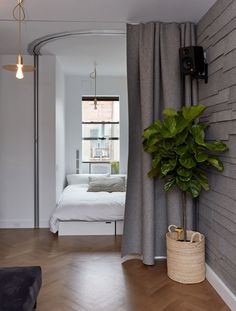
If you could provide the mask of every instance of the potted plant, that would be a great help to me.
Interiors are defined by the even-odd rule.
[[[119,174],[119,161],[112,161],[111,164],[111,173],[114,174]]]
[[[167,262],[168,276],[173,279],[182,283],[196,283],[202,281],[205,277],[205,255],[204,236],[199,233],[196,234],[192,231],[188,231],[186,227],[186,199],[188,194],[193,198],[197,198],[200,194],[202,190],[209,191],[209,186],[206,171],[211,165],[220,172],[224,169],[223,164],[217,155],[224,152],[229,148],[221,141],[205,141],[205,131],[208,126],[206,123],[200,122],[198,118],[206,108],[203,104],[190,107],[183,107],[180,111],[176,111],[172,108],[168,108],[163,111],[163,120],[157,120],[145,130],[143,135],[144,139],[143,144],[144,150],[152,155],[152,165],[151,169],[148,173],[149,177],[157,177],[165,179],[164,190],[169,191],[175,187],[179,188],[182,193],[182,204],[183,220],[182,229],[175,226],[175,231],[171,232],[171,225],[166,236],[167,240]],[[193,242],[196,235],[198,235],[198,241]]]

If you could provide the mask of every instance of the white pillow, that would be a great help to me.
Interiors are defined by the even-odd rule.
[[[106,177],[110,175],[108,174],[71,174],[67,175],[67,181],[68,185],[79,184],[89,184],[89,177]]]
[[[125,174],[111,174],[108,176],[113,177],[121,177],[125,178],[125,181],[127,179],[127,175]]]
[[[116,177],[112,176],[114,177],[89,177],[89,186],[87,191],[90,192],[125,192],[125,177]]]
[[[110,177],[121,177],[125,179],[125,190],[127,187],[127,174],[111,174]]]

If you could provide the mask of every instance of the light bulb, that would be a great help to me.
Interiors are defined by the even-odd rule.
[[[94,97],[94,110],[97,110],[97,99],[98,98]]]
[[[17,62],[16,66],[17,66],[16,78],[18,79],[22,79],[24,78],[23,69],[22,71],[23,67],[23,58],[21,54],[18,54],[17,58]]]
[[[17,66],[16,78],[19,79],[23,79],[24,78],[23,69],[22,71],[23,67],[23,66],[24,65],[20,64],[15,65]]]

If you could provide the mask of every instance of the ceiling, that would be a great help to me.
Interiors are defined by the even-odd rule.
[[[24,0],[24,6],[26,13],[26,22],[22,24],[23,42],[23,47],[24,53],[27,53],[28,44],[40,37],[50,34],[61,32],[88,30],[118,30],[125,31],[125,23],[130,22],[164,21],[167,22],[171,21],[180,22],[188,21],[197,22],[215,2],[215,0],[98,0],[39,0]],[[42,51],[45,53],[56,54],[65,71],[74,74],[79,67],[82,73],[89,69],[95,60],[98,64],[98,69],[102,72],[105,60],[107,64],[107,72],[116,72],[117,75],[125,72],[125,66],[124,62],[125,54],[125,36],[107,37],[89,36],[91,37],[80,37],[63,39],[48,44]],[[0,54],[17,54],[17,24],[12,17],[12,10],[18,0],[0,0]]]
[[[122,76],[126,75],[126,39],[125,35],[114,36],[110,35],[92,35],[88,36],[84,36],[72,37],[61,40],[59,40],[49,43],[41,50],[42,54],[51,54],[56,55],[61,65],[63,70],[67,74],[78,75],[89,75],[93,70],[95,61],[97,65],[97,74],[104,76]]]
[[[24,0],[26,10],[28,19],[45,21],[49,20],[60,21],[111,21],[109,22],[118,21],[132,21],[141,22],[153,20],[172,21],[190,21],[197,22],[215,1],[213,0],[130,0],[87,0],[85,1],[79,0]],[[11,19],[11,10],[17,0],[2,0],[0,6],[0,19]]]

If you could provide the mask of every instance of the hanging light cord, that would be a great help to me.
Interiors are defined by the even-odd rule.
[[[96,97],[96,89],[97,87],[96,86],[96,81],[97,83],[96,79],[97,81],[96,77],[97,79],[96,66],[94,72],[95,86],[95,99]]]
[[[17,0],[17,3],[13,9],[12,13],[13,15],[13,19],[18,22],[17,23],[17,39],[18,43],[17,50],[18,51],[17,56],[16,62],[15,64],[11,64],[3,65],[3,69],[8,70],[6,71],[16,72],[16,78],[19,79],[23,79],[24,77],[24,72],[32,72],[37,68],[33,68],[35,67],[31,65],[25,65],[23,61],[22,48],[22,32],[21,34],[22,28],[22,23],[26,18],[26,16],[23,4],[24,4],[24,0]]]
[[[21,22],[25,20],[25,12],[23,6],[23,0],[18,0],[18,4],[13,8],[13,18],[17,21],[19,22],[18,37],[19,54],[21,54]]]
[[[94,108],[96,111],[97,107],[97,90],[96,92],[97,86],[97,73],[96,68],[96,64],[95,62],[95,67],[93,72],[90,74],[90,78],[93,79],[94,79]]]

